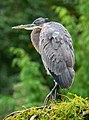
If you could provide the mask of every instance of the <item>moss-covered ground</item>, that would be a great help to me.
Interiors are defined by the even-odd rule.
[[[70,100],[65,100],[58,102],[58,101],[55,103],[50,103],[45,109],[43,106],[39,107],[33,107],[29,108],[19,111],[14,112],[7,116],[6,117],[4,120],[89,120],[89,100],[87,99],[85,99],[75,95],[75,97],[73,98],[68,99]]]

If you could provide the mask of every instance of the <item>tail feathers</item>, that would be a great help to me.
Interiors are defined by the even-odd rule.
[[[52,75],[54,79],[58,84],[61,88],[69,88],[73,82],[74,72],[73,68],[66,68],[64,72],[59,75],[55,75],[55,74],[51,72],[51,76]]]
[[[61,88],[69,88],[73,82],[73,79],[74,73],[73,69],[67,68],[69,69],[64,70],[66,71],[64,72],[60,75],[59,76],[59,84]]]

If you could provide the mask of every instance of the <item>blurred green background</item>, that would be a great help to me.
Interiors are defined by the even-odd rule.
[[[0,0],[0,120],[7,114],[16,110],[22,109],[22,106],[30,107],[35,105],[38,106],[43,104],[44,99],[54,84],[52,78],[48,76],[47,75],[42,63],[39,55],[34,48],[31,43],[30,36],[30,31],[22,30],[12,30],[11,27],[20,24],[25,24],[30,23],[34,20],[39,17],[48,17],[50,20],[59,22],[61,23],[67,28],[71,35],[73,39],[74,46],[75,52],[75,57],[76,61],[75,66],[75,80],[70,90],[61,90],[60,92],[64,93],[71,92],[81,96],[85,98],[85,97],[89,97],[89,1],[83,0],[17,0],[19,1],[13,0]]]

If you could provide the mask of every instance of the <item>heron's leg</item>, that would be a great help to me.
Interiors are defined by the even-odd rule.
[[[56,100],[56,95],[57,87],[57,83],[55,81],[55,85],[54,88],[53,86],[54,90],[52,88],[53,91],[52,96],[52,100]]]
[[[55,85],[50,92],[46,97],[44,101],[44,105],[46,106],[50,98],[53,100],[57,99],[56,98],[56,89],[58,85],[55,81]]]

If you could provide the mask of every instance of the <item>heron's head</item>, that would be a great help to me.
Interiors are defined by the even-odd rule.
[[[12,27],[12,29],[21,29],[32,30],[38,28],[42,28],[42,25],[47,22],[49,22],[48,18],[44,18],[40,17],[41,18],[38,18],[31,23],[33,24],[20,25]]]

